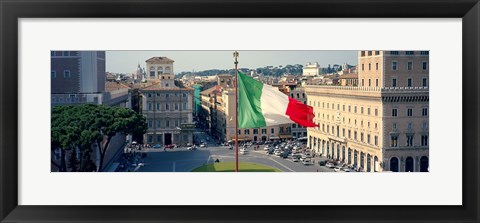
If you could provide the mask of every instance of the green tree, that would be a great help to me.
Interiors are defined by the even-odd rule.
[[[84,104],[86,105],[64,106],[55,106],[52,110],[52,150],[56,149],[60,149],[61,153],[61,161],[59,167],[60,171],[66,171],[65,164],[65,151],[78,146],[82,154],[81,158],[80,171],[92,171],[92,165],[90,156],[92,144],[97,145],[100,156],[100,162],[97,171],[102,171],[105,155],[112,138],[119,133],[124,134],[144,134],[148,128],[144,117],[130,109],[100,105]]]

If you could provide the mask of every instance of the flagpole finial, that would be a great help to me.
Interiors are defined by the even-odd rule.
[[[234,64],[237,65],[238,64],[238,60],[237,60],[239,56],[239,55],[238,51],[234,51],[233,56],[235,59]]]

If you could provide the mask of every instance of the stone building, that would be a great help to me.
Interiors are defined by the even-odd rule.
[[[193,131],[195,127],[193,120],[193,88],[185,87],[174,80],[173,65],[174,60],[164,57],[153,57],[146,61],[147,77],[148,86],[140,89],[142,100],[142,114],[146,117],[148,128],[147,132],[144,136],[144,142],[151,144],[169,145],[174,144],[182,144],[193,143]]]
[[[318,154],[327,157],[343,161],[348,164],[354,165],[364,171],[422,172],[429,171],[429,148],[428,144],[429,102],[428,80],[429,76],[429,51],[359,51],[358,60],[358,86],[306,86],[305,91],[308,96],[308,104],[313,106],[316,117],[314,121],[319,124],[319,128],[308,128],[308,146]]]

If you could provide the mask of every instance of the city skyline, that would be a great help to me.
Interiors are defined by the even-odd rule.
[[[234,69],[232,52],[235,50],[226,50],[224,51],[106,51],[106,71],[116,73],[133,73],[139,64],[141,67],[145,67],[145,61],[150,58],[158,56],[172,58],[175,62],[175,74],[186,71],[200,71],[214,69]],[[356,65],[358,61],[357,55],[357,51],[297,51],[253,51],[239,50],[240,55],[239,60],[239,68],[255,68],[269,66],[281,66],[297,64],[305,65],[310,62],[318,62],[321,67],[328,67],[328,65],[347,63],[351,65]]]

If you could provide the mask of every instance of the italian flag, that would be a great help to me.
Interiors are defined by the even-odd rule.
[[[312,107],[304,104],[286,95],[270,85],[266,85],[238,71],[238,128],[255,128],[275,125],[293,123],[295,122],[304,127],[314,127],[318,126],[313,121],[314,115]]]

